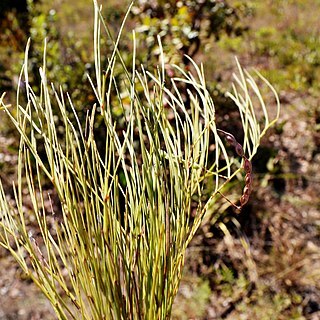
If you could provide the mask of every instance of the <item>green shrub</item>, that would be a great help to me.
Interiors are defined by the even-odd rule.
[[[189,66],[191,61],[186,56],[194,58],[199,51],[210,40],[218,41],[221,35],[226,34],[230,37],[241,35],[246,28],[240,23],[240,16],[244,14],[248,11],[247,5],[241,4],[229,5],[226,1],[206,0],[202,1],[188,0],[177,1],[173,0],[166,1],[160,0],[152,0],[150,1],[138,0],[134,6],[132,11],[134,20],[138,20],[139,24],[138,28],[139,34],[138,39],[140,39],[147,49],[148,60],[159,56],[159,52],[157,44],[157,34],[162,37],[166,62]]]

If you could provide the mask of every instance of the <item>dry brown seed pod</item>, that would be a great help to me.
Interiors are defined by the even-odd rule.
[[[238,143],[236,143],[235,148],[237,154],[241,157],[245,156],[244,155],[244,152],[242,146]]]
[[[251,185],[253,180],[252,174],[249,172],[245,175],[245,184],[247,185]]]
[[[233,146],[234,146],[238,143],[237,142],[234,136],[231,134],[220,129],[218,129],[216,130],[224,134],[226,138],[227,141]]]
[[[249,195],[243,194],[240,199],[241,207],[247,203],[249,199]]]
[[[226,139],[232,146],[236,146],[237,142],[233,135],[229,134],[226,134]]]
[[[249,199],[249,195],[250,195],[252,190],[251,185],[247,185],[249,186],[245,186],[243,191],[243,195],[248,196]]]
[[[219,129],[217,129],[217,131],[222,132],[225,136],[225,137],[229,144],[233,146],[234,147],[237,154],[244,159],[244,162],[243,167],[246,173],[245,178],[245,186],[243,192],[243,194],[240,199],[241,207],[237,208],[239,209],[247,203],[249,199],[250,195],[252,191],[252,184],[253,180],[252,175],[252,165],[249,159],[247,159],[244,153],[243,147],[238,143],[233,135],[229,133]],[[230,202],[227,198],[223,196],[225,198]],[[232,203],[236,208],[237,206],[236,206]]]
[[[250,159],[249,161],[246,157],[244,160],[244,164],[243,167],[246,173],[251,173],[252,171],[252,165],[250,161]]]

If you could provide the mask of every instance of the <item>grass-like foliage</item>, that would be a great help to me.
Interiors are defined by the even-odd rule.
[[[1,99],[1,108],[6,111],[20,136],[17,178],[13,185],[15,204],[9,201],[0,183],[0,244],[10,251],[23,270],[37,285],[50,301],[59,319],[169,319],[181,277],[186,249],[205,215],[225,184],[246,166],[257,150],[260,139],[272,124],[259,90],[252,77],[240,68],[231,97],[239,108],[244,130],[243,152],[239,151],[241,163],[233,160],[225,148],[225,137],[216,129],[215,108],[206,86],[203,69],[191,61],[195,71],[192,75],[176,67],[176,72],[181,74],[167,85],[163,56],[157,70],[151,73],[135,65],[135,45],[130,70],[126,68],[118,48],[119,38],[114,41],[107,68],[102,72],[100,62],[100,28],[108,29],[101,16],[100,10],[95,2],[95,25],[94,42],[96,79],[91,81],[98,102],[88,114],[85,123],[81,123],[70,98],[47,82],[45,57],[40,71],[42,92],[37,97],[28,82],[28,44],[20,80],[25,90],[17,93],[18,101],[14,115]],[[44,182],[50,180],[59,198],[61,211],[54,214],[47,204],[48,198],[43,189]],[[114,67],[120,65],[126,78],[121,85],[126,87],[130,103],[124,104],[119,91],[120,86],[113,74]],[[31,206],[39,228],[38,237],[31,234],[26,221],[28,213],[26,202]],[[121,131],[113,115],[112,106],[121,103],[124,126]],[[95,138],[94,125],[97,116],[104,118],[105,136]],[[187,83],[191,104],[187,107],[183,96],[179,89],[181,83]],[[215,181],[211,198],[204,197],[206,182],[211,179]],[[63,126],[63,139],[55,124],[57,115]],[[26,105],[19,105],[20,94],[26,95]],[[103,140],[104,148],[97,148],[96,139]],[[53,114],[52,104],[58,106],[59,114]],[[255,107],[249,94],[250,89],[255,97]]]

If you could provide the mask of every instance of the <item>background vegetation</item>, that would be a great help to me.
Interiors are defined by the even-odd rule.
[[[319,174],[320,118],[319,95],[320,43],[319,26],[320,2],[308,0],[285,1],[281,0],[257,1],[229,1],[228,6],[222,1],[208,1],[208,7],[198,8],[197,1],[166,1],[142,2],[135,6],[128,27],[128,31],[135,26],[139,27],[140,40],[145,46],[145,51],[140,51],[137,60],[154,65],[159,60],[153,36],[161,31],[165,42],[164,50],[168,60],[189,67],[182,54],[187,52],[198,61],[204,61],[207,78],[210,82],[210,91],[222,115],[219,121],[223,127],[237,134],[237,123],[229,123],[234,107],[223,94],[235,68],[233,56],[237,55],[242,65],[258,69],[279,91],[282,104],[281,121],[265,141],[253,163],[255,177],[253,197],[240,215],[235,215],[234,208],[223,199],[217,206],[215,215],[206,217],[205,223],[189,248],[184,277],[174,308],[174,317],[180,319],[318,319],[320,310],[320,268],[319,239],[320,227]],[[95,100],[85,79],[85,72],[92,72],[92,44],[88,22],[93,13],[91,1],[57,1],[28,2],[28,13],[7,11],[1,21],[0,74],[0,92],[16,87],[25,42],[29,34],[33,39],[32,57],[35,66],[42,55],[43,38],[48,36],[48,67],[50,80],[65,83],[65,89],[74,89],[70,93],[77,103],[76,108],[84,113]],[[0,296],[0,317],[7,319],[53,318],[46,304],[32,286],[20,281],[21,275],[5,252],[0,249],[1,261]],[[1,113],[0,161],[1,175],[11,185],[10,174],[14,169],[17,140]],[[124,1],[108,1],[105,10],[106,15],[116,31],[128,3]],[[224,190],[230,199],[237,199],[242,186],[233,186],[232,190]],[[210,25],[211,17],[220,24]],[[201,12],[201,16],[196,19],[193,12]],[[130,46],[130,42],[123,41],[122,46]],[[214,11],[210,11],[214,5],[218,5]],[[131,32],[126,35],[130,41]]]

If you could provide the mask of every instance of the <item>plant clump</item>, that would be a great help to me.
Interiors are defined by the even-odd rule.
[[[137,51],[134,32],[132,65],[128,69],[123,61],[119,45],[122,26],[118,37],[114,40],[102,16],[100,6],[94,1],[95,14],[94,31],[95,79],[89,78],[97,103],[93,105],[84,122],[80,121],[70,96],[47,80],[46,53],[39,74],[41,91],[35,92],[29,82],[28,58],[29,42],[25,52],[25,59],[19,82],[26,90],[18,89],[15,115],[0,97],[1,107],[9,116],[20,137],[17,180],[13,183],[14,205],[8,198],[0,182],[0,245],[9,251],[29,278],[33,280],[50,302],[59,319],[170,319],[173,303],[181,280],[185,254],[188,245],[223,188],[244,168],[246,175],[246,185],[240,200],[241,208],[249,199],[252,178],[251,161],[266,130],[276,121],[278,114],[271,120],[260,92],[251,75],[240,67],[230,97],[238,107],[245,136],[241,147],[232,135],[218,129],[216,125],[216,109],[207,88],[203,68],[190,59],[194,72],[186,71],[178,66],[172,66],[180,76],[172,78],[170,84],[166,84],[166,72],[161,41],[159,36],[160,67],[149,72],[142,66],[137,66],[135,58]],[[112,46],[105,67],[101,63],[101,28],[106,31]],[[30,234],[27,222],[26,192],[39,228],[38,235]],[[59,211],[47,205],[50,195],[46,195],[43,185],[49,180],[57,194]],[[224,134],[242,160],[240,166],[227,152],[219,132]],[[125,99],[119,92],[119,83],[114,74],[115,66],[122,68],[124,79],[121,85],[128,91]],[[120,132],[118,122],[112,111],[114,105],[120,105],[122,121],[125,125]],[[187,107],[179,88],[181,82],[189,85]],[[212,196],[204,198],[207,180],[215,180]],[[95,136],[95,120],[100,119],[106,135]],[[62,124],[64,136],[60,135],[56,126],[57,117]],[[251,95],[255,95],[260,104],[254,106]],[[261,77],[272,91],[277,96],[270,84]],[[22,95],[27,103],[19,103]],[[52,112],[57,105],[58,113]],[[264,116],[258,118],[258,111]]]

